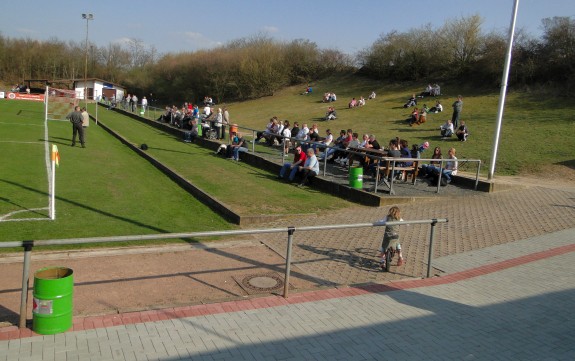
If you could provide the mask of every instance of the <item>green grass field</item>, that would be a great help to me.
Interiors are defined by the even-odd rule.
[[[160,172],[120,143],[99,127],[91,126],[87,132],[87,148],[70,147],[71,127],[68,122],[50,121],[49,126],[49,142],[58,146],[61,158],[60,165],[56,171],[56,221],[20,221],[0,222],[0,240],[7,241],[38,239],[65,238],[214,230],[225,230],[231,227],[225,220],[182,190]],[[0,116],[0,151],[2,155],[3,170],[0,179],[0,214],[48,206],[48,181],[43,147],[44,135],[42,116],[42,104],[19,101],[2,101]],[[45,210],[39,215],[34,212],[28,212],[29,219],[48,214]],[[17,115],[30,112],[37,115],[32,117]],[[19,213],[18,218],[25,218],[27,213]]]
[[[13,220],[35,218],[48,219],[48,182],[43,105],[31,102],[2,100],[0,104],[0,151],[3,165],[0,180],[0,217],[8,221],[0,222],[0,241],[220,230],[233,228],[227,222],[181,189],[160,172],[103,130],[92,123],[87,132],[87,148],[70,147],[71,127],[68,122],[50,121],[47,140],[60,148],[61,163],[56,176],[56,221]],[[497,89],[490,91],[458,88],[452,85],[443,85],[441,99],[446,111],[439,114],[430,114],[427,123],[419,127],[410,128],[405,121],[411,111],[401,107],[411,93],[419,93],[424,86],[385,85],[369,80],[350,76],[327,79],[313,84],[314,94],[300,95],[305,86],[287,88],[273,96],[246,102],[227,104],[234,122],[243,127],[263,129],[269,118],[275,115],[281,119],[318,124],[322,133],[328,126],[335,134],[341,129],[351,128],[359,133],[374,133],[383,145],[396,136],[407,139],[411,144],[429,141],[431,146],[456,147],[459,159],[471,158],[484,160],[483,173],[487,170],[492,148],[499,94]],[[300,189],[275,180],[276,175],[241,163],[236,163],[214,156],[212,152],[168,135],[134,120],[99,108],[98,118],[135,144],[148,143],[149,153],[241,214],[291,214],[323,212],[350,206],[347,201],[309,189]],[[556,172],[563,168],[573,171],[575,155],[574,121],[568,115],[567,103],[527,93],[513,93],[508,94],[501,135],[496,175],[536,175]],[[464,96],[462,119],[468,123],[471,134],[469,141],[441,140],[437,129],[451,114],[451,105],[458,93]],[[337,93],[338,120],[327,122],[321,120],[328,105],[321,102],[322,94],[328,91]],[[367,96],[374,89],[379,96],[361,108],[347,109],[347,102],[353,97]],[[428,105],[432,106],[436,99],[423,99]],[[96,110],[93,105],[90,109],[93,116]]]

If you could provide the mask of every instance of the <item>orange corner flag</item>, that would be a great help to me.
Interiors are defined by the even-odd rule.
[[[51,159],[53,163],[54,161],[57,167],[58,166],[59,166],[60,155],[59,154],[58,149],[56,145],[52,145]]]

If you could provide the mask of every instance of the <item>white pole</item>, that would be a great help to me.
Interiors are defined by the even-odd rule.
[[[99,103],[99,99],[96,99],[96,109],[95,122],[97,126],[98,123],[98,113]]]
[[[55,163],[55,159],[54,155],[52,155],[51,166],[52,166],[51,183],[51,187],[50,194],[51,192],[50,211],[50,219],[54,221],[56,213],[55,210],[55,176],[56,170]]]
[[[498,148],[499,139],[506,94],[508,78],[511,61],[513,42],[517,12],[519,4],[519,0],[515,0],[509,32],[509,36],[508,45],[501,85],[500,97],[499,101],[497,118],[496,129],[495,133],[490,166],[488,174],[488,180],[492,180],[494,175]]]
[[[49,86],[46,86],[45,95],[45,102],[44,100],[45,106],[45,121],[49,120],[48,119],[48,115],[49,97]]]

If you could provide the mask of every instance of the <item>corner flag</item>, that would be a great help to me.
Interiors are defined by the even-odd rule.
[[[58,165],[59,167],[59,162],[60,158],[57,146],[56,145],[52,145],[51,159],[53,163],[54,161],[57,167]]]

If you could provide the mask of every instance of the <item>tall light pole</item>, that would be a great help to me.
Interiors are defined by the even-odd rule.
[[[84,93],[85,105],[87,109],[87,102],[88,98],[87,91],[87,76],[88,54],[88,34],[89,26],[88,28],[89,21],[94,19],[93,14],[89,13],[90,14],[83,13],[82,18],[86,20],[86,32],[85,53],[85,61],[84,82]]]
[[[497,119],[492,151],[490,166],[488,173],[488,180],[493,180],[494,176],[501,128],[504,109],[508,78],[511,62],[514,35],[515,31],[515,27],[519,3],[519,0],[515,0],[514,3],[508,37],[508,43],[503,73],[501,83],[500,97],[499,99]]]

